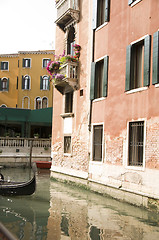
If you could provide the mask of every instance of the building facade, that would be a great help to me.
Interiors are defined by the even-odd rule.
[[[46,69],[48,62],[54,59],[54,50],[47,50],[45,51],[32,51],[18,52],[18,54],[4,54],[0,55],[0,123],[0,136],[4,136],[9,133],[10,137],[15,137],[17,133],[22,137],[32,137],[36,134],[43,138],[49,137],[51,135],[52,115],[52,109],[53,95],[52,86],[50,83],[50,77]],[[26,117],[20,117],[21,114]],[[5,111],[1,108],[6,108]],[[47,118],[46,120],[44,116]]]
[[[85,179],[90,188],[137,205],[147,206],[152,202],[156,205],[158,200],[159,192],[157,181],[159,177],[159,159],[158,154],[159,140],[158,136],[159,128],[158,91],[159,84],[158,73],[159,46],[158,17],[159,4],[158,0],[137,0],[121,1],[109,0],[77,1],[61,0],[56,4],[57,10],[57,20],[56,49],[58,53],[62,47],[69,50],[73,41],[81,45],[78,72],[78,86],[73,91],[73,114],[63,114],[67,94],[55,87],[54,103],[53,126],[52,169],[52,176],[79,182],[82,183]],[[70,30],[73,26],[74,38],[70,39]],[[66,151],[68,146],[72,150]],[[60,9],[64,9],[62,15]],[[71,8],[69,4],[73,4]]]

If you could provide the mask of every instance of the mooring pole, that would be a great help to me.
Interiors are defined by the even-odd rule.
[[[30,169],[31,167],[32,163],[31,165],[32,161],[32,150],[33,144],[33,140],[31,140],[30,143],[30,159],[29,157],[30,163],[29,161]]]

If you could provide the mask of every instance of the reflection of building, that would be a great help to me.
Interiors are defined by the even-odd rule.
[[[157,14],[159,7],[157,1],[143,0],[120,1],[110,0],[79,1],[59,0],[56,5],[57,11],[57,19],[56,50],[58,55],[63,47],[67,53],[74,54],[72,46],[74,42],[81,45],[80,58],[79,57],[77,80],[72,81],[71,77],[56,86],[54,98],[53,130],[52,167],[52,176],[62,177],[61,173],[66,174],[65,178],[71,177],[79,181],[87,179],[91,188],[96,187],[97,191],[106,192],[115,197],[123,199],[132,203],[147,206],[149,198],[158,198],[159,192],[157,181],[159,177],[159,156],[158,152],[159,142],[158,136],[159,132],[158,89],[159,80],[158,76],[159,44],[159,37],[158,26],[159,18]],[[134,194],[134,199],[129,197],[129,193]],[[60,107],[56,107],[59,102]]]
[[[23,137],[33,137],[34,133],[38,133],[40,136],[45,138],[51,135],[51,131],[52,101],[52,86],[50,83],[50,77],[47,72],[46,67],[48,62],[54,59],[54,51],[30,51],[20,52],[17,54],[6,54],[0,55],[0,123],[0,135],[3,136],[7,133],[13,138],[18,132]],[[1,108],[6,108],[5,110]]]

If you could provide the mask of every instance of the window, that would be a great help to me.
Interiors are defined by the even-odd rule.
[[[159,82],[159,73],[158,75],[159,71],[159,31],[158,31],[154,33],[153,36],[153,62],[152,77],[152,84],[158,84]]]
[[[110,21],[109,20],[110,6],[110,0],[93,0],[93,14],[92,25],[92,29],[95,29],[100,26],[106,22]]]
[[[67,43],[67,54],[69,54],[73,56],[74,56],[74,46],[73,48],[75,41],[75,31],[74,27],[71,27],[69,30],[68,34]]]
[[[0,91],[8,91],[9,89],[9,78],[2,78],[4,79],[0,79]]]
[[[48,99],[45,97],[43,97],[42,102],[42,108],[47,108],[48,106]]]
[[[1,63],[1,70],[9,70],[9,62],[3,61]]]
[[[31,66],[31,59],[24,58],[23,61],[23,65],[21,65],[25,68],[30,68]]]
[[[107,95],[108,76],[108,56],[106,56],[103,60],[96,62],[92,62],[91,71],[91,79],[90,94],[90,98],[91,100],[103,97],[106,97]]]
[[[42,67],[45,68],[46,68],[48,64],[51,60],[52,59],[43,59]]]
[[[45,76],[42,77],[41,75],[40,80],[40,89],[43,90],[49,90],[50,86],[50,80],[49,82],[50,78],[51,77]]]
[[[30,98],[26,96],[26,97],[23,98],[22,103],[22,108],[25,109],[29,109],[30,105]]]
[[[41,109],[41,98],[39,97],[37,97],[35,101],[35,109]]]
[[[30,76],[27,75],[23,77],[22,75],[22,89],[25,90],[29,90],[30,88]]]
[[[127,47],[126,58],[126,78],[125,91],[127,91],[138,88],[143,87],[149,86],[150,82],[150,48],[151,40],[150,36],[146,36],[144,39],[134,44],[130,45]]]
[[[70,93],[66,93],[65,96],[65,113],[72,113],[73,109],[73,92],[68,92]]]
[[[143,161],[144,143],[144,121],[139,121],[135,122],[130,122],[129,125],[129,148],[128,165],[131,166],[143,166]]]
[[[93,155],[92,160],[95,161],[102,161],[103,151],[103,125],[94,125],[93,128]]]
[[[7,106],[4,104],[3,103],[0,107],[2,108],[6,108]]]
[[[64,136],[64,153],[66,153],[70,154],[71,152],[71,136]]]

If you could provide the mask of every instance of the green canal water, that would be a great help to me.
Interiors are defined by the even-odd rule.
[[[17,239],[28,240],[79,240],[145,240],[159,240],[159,217],[157,213],[148,211],[108,198],[99,195],[76,187],[52,181],[50,181],[49,171],[43,171],[39,170],[37,173],[37,186],[35,194],[30,196],[14,197],[6,197],[0,196],[0,221]],[[2,169],[1,171],[6,179],[15,180],[27,180],[32,176],[28,169]]]

